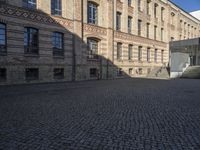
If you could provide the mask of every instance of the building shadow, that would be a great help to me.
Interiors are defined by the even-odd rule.
[[[51,16],[40,10],[34,10],[3,4],[0,5],[1,11],[1,22],[5,24],[7,29],[7,43],[6,47],[7,49],[6,55],[1,55],[0,60],[1,68],[6,68],[5,80],[0,82],[0,84],[17,84],[26,83],[57,82],[70,81],[93,80],[124,78],[130,77],[134,74],[133,68],[128,69],[129,73],[125,72],[122,67],[115,65],[112,61],[116,61],[114,56],[112,56],[113,60],[107,58],[101,53],[102,51],[100,33],[98,36],[92,34],[86,39],[84,34],[84,30],[80,30],[78,27],[84,28],[84,23],[80,20],[70,20],[57,16]],[[30,27],[38,30],[39,34],[38,38],[39,46],[38,54],[25,54],[24,37],[24,27]],[[56,55],[53,45],[52,37],[54,32],[63,33],[63,54]],[[38,78],[31,80],[27,80],[26,73],[26,68],[38,68]],[[55,78],[55,69],[64,69],[64,71],[60,78]],[[90,45],[95,43],[89,43],[90,39],[97,41],[97,45]],[[15,38],[11,35],[16,32]],[[94,46],[98,47],[95,50]],[[114,55],[115,48],[113,51],[113,55]]]

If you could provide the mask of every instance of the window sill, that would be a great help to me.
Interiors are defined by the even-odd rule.
[[[58,55],[53,55],[53,58],[58,59],[64,59],[64,56]]]
[[[99,58],[87,58],[87,61],[99,61]]]
[[[33,53],[25,53],[24,56],[27,57],[39,57],[39,54]]]

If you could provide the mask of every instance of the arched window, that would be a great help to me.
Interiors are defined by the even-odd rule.
[[[53,46],[53,55],[58,56],[56,55],[61,56],[65,55],[64,54],[64,37],[63,39],[64,35],[65,34],[58,32],[53,32],[52,42]]]
[[[89,38],[87,39],[88,51],[88,58],[91,59],[98,59],[98,43],[99,41],[97,39],[93,38]]]
[[[96,3],[92,2],[88,2],[88,14],[87,12],[88,18],[88,23],[95,24],[99,23],[98,22],[98,5]]]
[[[0,23],[0,54],[6,54],[6,25],[2,23]]]
[[[39,41],[38,37],[39,39],[38,29],[30,27],[25,27],[24,30],[24,45],[25,53],[38,54],[39,48]]]

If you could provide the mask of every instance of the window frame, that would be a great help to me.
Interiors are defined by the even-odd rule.
[[[116,13],[116,31],[121,31],[121,17],[122,13],[118,11]]]
[[[34,54],[39,55],[39,29],[32,27],[24,27],[24,53],[27,54]],[[31,30],[35,30],[37,34],[37,42],[36,40],[37,46],[33,46],[33,45],[30,46],[31,41],[29,40],[33,37],[31,37],[30,38]],[[25,36],[28,36],[26,37],[27,39],[27,44],[26,42],[27,46],[25,44]],[[34,49],[36,50],[33,50]]]
[[[52,33],[52,45],[53,47],[52,46],[53,52],[53,56],[64,56],[64,33],[56,31]],[[56,43],[59,42],[55,40],[59,38],[55,36],[57,35],[61,35],[61,43],[62,41],[61,45],[62,47],[61,48],[54,46],[56,45],[58,45],[54,43]],[[60,43],[60,38],[59,41]]]
[[[96,38],[89,37],[91,38],[87,38],[87,45],[88,53],[87,58],[90,59],[99,59],[99,54],[98,56],[99,50],[99,41],[101,41]],[[95,48],[95,49],[92,48],[96,47]],[[91,42],[93,43],[90,43]]]
[[[142,61],[142,46],[139,46],[138,49],[138,61]]]
[[[51,15],[58,16],[62,16],[62,0],[51,0]]]
[[[5,44],[3,45],[2,43],[2,47],[0,44],[0,55],[7,55],[7,25],[5,23],[1,22],[0,21],[0,25],[3,25],[5,27],[3,28],[0,27],[0,31],[1,29],[4,30],[4,35],[3,33],[4,37],[5,41],[4,40]],[[0,38],[0,40],[1,40],[1,39]],[[4,49],[4,50],[3,51],[3,49]]]
[[[134,45],[130,44],[128,46],[128,59],[130,62],[133,58],[133,46]]]
[[[98,6],[100,6],[96,3],[91,1],[88,1],[87,6],[87,22],[90,24],[97,25],[98,23]],[[90,14],[90,12],[91,13],[91,17]],[[91,12],[90,11],[91,9]]]
[[[128,33],[132,33],[132,17],[130,16],[128,16]]]
[[[37,9],[37,0],[23,0],[22,3],[23,3],[23,7],[31,9]],[[36,2],[31,2],[34,1]]]
[[[118,61],[122,60],[122,43],[118,42],[117,45],[117,59]]]

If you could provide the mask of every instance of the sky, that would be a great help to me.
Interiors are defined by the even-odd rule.
[[[170,0],[173,2],[183,9],[188,12],[197,11],[195,10],[200,10],[200,0]]]

